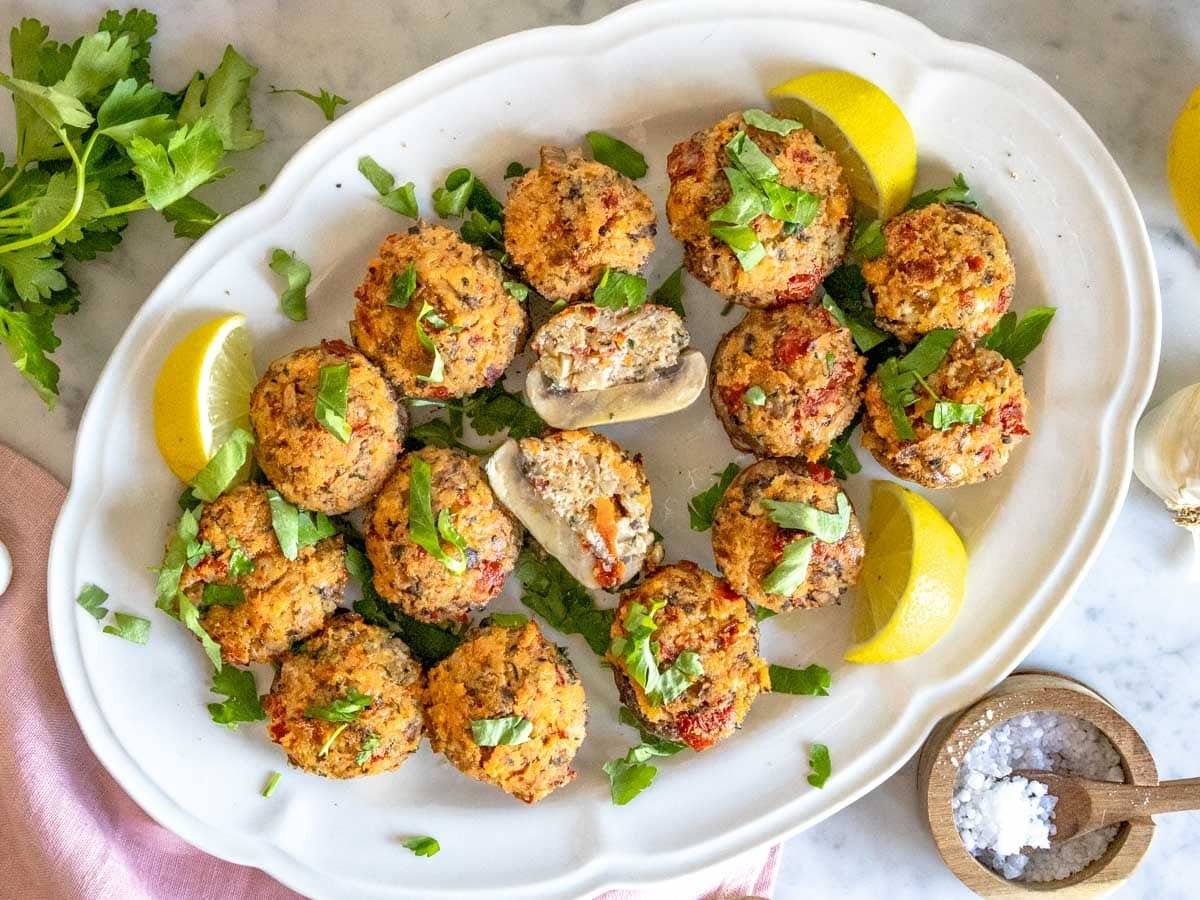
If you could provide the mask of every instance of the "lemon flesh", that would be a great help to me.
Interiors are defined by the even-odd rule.
[[[1168,179],[1178,213],[1194,240],[1200,243],[1200,86],[1192,94],[1180,114],[1173,129],[1168,151],[1167,167]]]
[[[207,462],[233,430],[239,427],[249,429],[249,399],[257,379],[249,334],[243,315],[234,314],[209,321],[192,331],[173,348],[162,365],[155,387],[153,406],[156,441],[163,459],[174,474],[188,483]]]
[[[959,535],[935,507],[920,496],[891,482],[875,482],[872,487],[871,517],[868,528],[866,553],[860,583],[860,593],[853,621],[854,643],[846,653],[846,660],[861,663],[885,663],[915,656],[930,648],[950,629],[959,613],[965,593],[967,554]]]
[[[903,210],[911,196],[916,175],[917,161],[916,141],[911,126],[898,106],[884,91],[870,81],[845,71],[828,70],[810,73],[776,86],[768,93],[777,113],[802,122],[839,160],[856,201],[868,210],[871,217],[886,220]]]

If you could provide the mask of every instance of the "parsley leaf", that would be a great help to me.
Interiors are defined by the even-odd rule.
[[[490,747],[503,745],[514,746],[528,741],[532,734],[533,726],[531,721],[521,715],[497,718],[472,720],[471,727],[474,742],[480,747]]]
[[[352,723],[358,720],[359,713],[373,704],[375,698],[361,693],[354,688],[350,688],[344,696],[334,699],[329,704],[308,706],[304,711],[304,717],[336,723]]]
[[[161,211],[164,218],[174,224],[174,237],[199,238],[221,219],[222,215],[202,202],[190,196],[176,201]]]
[[[783,550],[781,562],[763,579],[762,588],[765,593],[789,597],[805,583],[815,537],[808,536],[791,542]]]
[[[229,544],[231,551],[228,567],[228,574],[230,578],[237,579],[252,573],[256,570],[256,564],[238,545],[235,539],[230,539]]]
[[[427,446],[458,449],[475,455],[486,456],[491,454],[492,450],[472,447],[460,441],[461,431],[456,435],[450,423],[446,419],[434,418],[413,426],[408,431],[405,442],[405,449],[418,449]]]
[[[210,502],[216,499],[232,485],[245,466],[255,441],[253,434],[245,429],[238,427],[225,440],[214,455],[192,479],[191,486],[194,497],[202,501]]]
[[[232,730],[236,730],[239,724],[265,720],[267,716],[261,703],[252,673],[232,666],[226,666],[214,674],[211,691],[226,698],[223,702],[209,703],[207,707],[213,722],[223,725]]]
[[[437,314],[435,308],[425,300],[415,321],[414,326],[418,340],[422,347],[434,356],[429,375],[417,375],[417,380],[433,384],[440,384],[444,379],[444,360],[438,347],[424,328],[423,322],[428,320],[431,326],[440,330],[446,326],[445,321]]]
[[[350,101],[339,95],[330,93],[324,88],[318,88],[320,94],[315,94],[298,88],[286,89],[279,89],[272,85],[269,90],[269,94],[295,94],[312,102],[318,106],[327,121],[334,121],[337,107],[341,105],[347,105]]]
[[[361,767],[366,765],[371,759],[375,750],[380,746],[381,741],[378,735],[373,732],[368,731],[364,736],[358,753],[355,758],[355,764]]]
[[[734,253],[744,271],[750,271],[765,258],[766,252],[754,229],[748,225],[726,225],[710,224],[710,232],[713,236],[726,243]]]
[[[753,385],[745,391],[743,400],[749,405],[754,406],[762,406],[766,403],[767,396],[762,387],[757,385]]]
[[[371,184],[380,196],[380,204],[402,215],[412,218],[418,218],[419,212],[413,182],[408,182],[396,188],[394,176],[380,165],[371,156],[362,156],[358,161],[358,170]]]
[[[882,230],[882,222],[876,218],[875,220],[863,220],[857,223],[851,242],[851,254],[859,259],[870,260],[877,258],[885,252],[886,246],[886,240]]]
[[[288,286],[280,296],[281,309],[290,320],[299,322],[307,320],[307,303],[306,290],[311,278],[311,268],[294,254],[280,248],[274,248],[271,253],[269,266],[274,273],[287,279]]]
[[[774,523],[786,529],[807,531],[819,540],[828,543],[834,543],[845,537],[849,527],[851,512],[849,501],[844,493],[839,492],[836,499],[837,509],[836,513],[829,513],[804,502],[782,501],[764,499],[759,502],[768,512],[768,518]]]
[[[643,154],[625,142],[599,131],[588,131],[586,136],[595,160],[634,180],[639,179],[647,173],[649,167]]]
[[[598,307],[618,310],[627,308],[634,311],[645,303],[647,286],[646,280],[640,276],[623,272],[606,267],[593,295],[593,302]]]
[[[177,592],[176,597],[179,620],[199,638],[206,654],[217,671],[222,670],[221,653],[221,648],[211,637],[200,622],[199,611],[195,605],[190,602],[182,592]]]
[[[1027,311],[1019,320],[1015,312],[1006,312],[991,332],[980,341],[981,346],[998,352],[1009,360],[1018,369],[1022,368],[1031,352],[1039,345],[1056,312],[1054,307],[1034,307]]]
[[[849,329],[858,349],[865,353],[889,340],[892,336],[875,326],[874,309],[867,303],[867,285],[857,265],[844,265],[830,273],[823,285],[825,293],[821,304],[838,324]]]
[[[972,403],[964,404],[938,400],[927,415],[927,419],[936,430],[944,431],[957,424],[975,425],[982,421],[984,410],[981,405]]]
[[[99,622],[108,614],[108,609],[103,605],[109,598],[108,593],[101,588],[93,584],[85,584],[77,597],[76,603]]]
[[[716,507],[741,468],[735,463],[729,463],[721,473],[714,473],[718,480],[716,484],[694,496],[689,503],[690,526],[693,531],[704,531],[711,528]]]
[[[348,362],[335,365],[321,366],[318,375],[318,389],[314,413],[314,417],[325,429],[344,443],[350,442],[351,428],[346,418],[348,407],[348,385],[350,366]]]
[[[779,614],[776,611],[764,606],[759,606],[755,608],[755,618],[756,622],[762,622]]]
[[[232,169],[219,167],[224,154],[220,134],[208,121],[199,121],[195,125],[181,127],[173,133],[165,147],[140,134],[129,139],[127,151],[136,172],[145,186],[146,200],[155,210],[162,210],[204,184],[227,175]]]
[[[394,276],[387,301],[387,305],[403,309],[408,306],[417,287],[417,276],[414,262],[410,262],[404,271]]]
[[[850,474],[860,473],[862,467],[850,443],[851,436],[858,423],[857,419],[832,442],[821,463],[833,471],[835,476],[840,480],[845,481]]]
[[[406,839],[401,842],[403,847],[413,852],[415,856],[431,857],[440,851],[440,844],[436,839],[426,836],[420,836]]]
[[[507,180],[515,177],[519,177],[531,170],[528,167],[517,161],[513,161],[508,163],[503,177]]]
[[[0,339],[5,345],[17,369],[32,386],[50,409],[54,408],[58,393],[59,367],[45,355],[59,346],[60,341],[53,331],[53,314],[43,307],[32,306],[25,310],[8,308],[0,301]],[[0,256],[0,261],[17,255],[19,251]],[[0,295],[5,286],[0,278]]]
[[[530,290],[528,286],[520,282],[514,281],[504,281],[503,286],[510,295],[519,302],[524,302],[527,298]]]
[[[687,690],[695,680],[705,673],[698,652],[683,650],[667,670],[659,670],[655,646],[650,639],[658,627],[653,620],[654,615],[665,606],[665,601],[657,600],[647,607],[637,602],[630,604],[622,624],[627,636],[613,638],[610,647],[611,654],[623,660],[630,677],[642,687],[651,706],[663,706],[675,700]]]
[[[671,309],[683,319],[686,315],[682,300],[683,294],[682,265],[673,271],[651,295],[650,302]]]
[[[810,748],[809,761],[811,773],[808,777],[809,784],[817,788],[823,788],[831,772],[831,760],[827,746],[815,742]]]
[[[546,554],[531,541],[523,547],[513,573],[523,588],[521,602],[553,627],[564,634],[580,634],[596,654],[602,655],[608,647],[611,627],[614,616],[614,610],[597,608],[591,595],[557,560]]]
[[[201,599],[201,606],[206,608],[215,605],[224,606],[232,608],[240,605],[246,601],[245,590],[241,586],[215,583],[207,583],[203,589]]]
[[[744,131],[739,130],[727,144],[725,150],[727,157],[742,171],[751,178],[758,182],[775,180],[779,175],[779,170],[770,159]]]
[[[483,388],[466,398],[462,405],[462,413],[469,420],[476,433],[482,436],[488,436],[504,431],[515,440],[543,435],[546,425],[534,409],[524,402],[521,395],[507,390],[500,381],[490,387]]]
[[[916,436],[906,410],[917,398],[914,388],[918,380],[928,377],[940,364],[957,336],[956,329],[937,329],[926,334],[908,354],[901,358],[894,357],[887,360],[875,371],[880,382],[882,399],[889,408],[897,434],[902,440],[914,440]]]
[[[231,45],[227,45],[220,63],[207,80],[202,73],[196,73],[186,88],[177,117],[181,123],[209,123],[218,136],[224,150],[245,150],[258,145],[264,138],[264,132],[252,128],[249,94],[250,83],[259,70],[239,55]]]
[[[828,696],[831,683],[830,671],[816,664],[800,669],[771,664],[768,668],[772,692],[785,694],[815,696]]]
[[[289,503],[276,491],[268,489],[267,494],[272,516],[272,526],[280,545],[281,551],[287,560],[297,559],[299,551],[337,533],[335,526],[325,514],[319,512],[314,515]]]
[[[978,206],[970,195],[970,188],[966,182],[962,173],[957,173],[954,178],[952,185],[942,188],[928,190],[913,196],[906,206],[906,210],[918,209],[935,203],[948,204],[956,204],[974,207]]]
[[[435,190],[433,194],[435,212],[443,218],[454,218],[462,216],[469,210],[478,212],[487,220],[503,220],[503,207],[482,182],[469,169],[460,168],[452,171],[446,177],[444,186]]]
[[[629,710],[622,707],[619,716],[621,723],[637,728],[641,736],[641,742],[630,749],[624,758],[613,760],[603,765],[603,770],[610,778],[610,794],[614,805],[625,805],[652,784],[657,774],[657,768],[646,761],[657,756],[670,757],[688,748],[684,744],[663,739],[648,733]]]
[[[758,129],[785,136],[797,130],[802,130],[806,126],[795,120],[776,117],[760,109],[752,108],[743,111],[742,117],[746,124]]]
[[[529,620],[527,616],[517,613],[492,613],[487,618],[487,623],[498,627],[513,628],[521,628],[528,624]]]
[[[466,571],[467,561],[465,540],[455,530],[450,511],[444,508],[437,513],[436,522],[432,508],[431,489],[431,467],[425,459],[413,456],[412,461],[409,486],[409,533],[411,540],[440,562],[451,574],[460,575]],[[454,547],[454,553],[447,552],[442,545],[443,540]]]
[[[103,633],[113,635],[135,644],[144,645],[148,642],[151,626],[150,620],[137,616],[120,612],[114,612],[115,623],[103,627]]]

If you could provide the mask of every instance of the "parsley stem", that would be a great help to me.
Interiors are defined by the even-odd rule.
[[[37,198],[30,198],[17,204],[15,204],[0,211],[0,218],[5,218],[10,217],[16,213],[34,204]]]
[[[76,180],[76,188],[73,202],[69,211],[58,223],[42,233],[9,243],[0,245],[0,253],[13,252],[48,241],[65,229],[73,222],[81,209],[85,193],[86,179],[86,164],[99,132],[94,133],[85,146],[82,155],[77,154],[73,145],[61,127],[55,130],[71,158],[75,168]]]
[[[347,727],[349,723],[343,722],[336,728],[318,751],[318,757],[324,757],[328,752],[337,738]]]
[[[96,217],[99,218],[124,214],[141,210],[148,208],[149,204],[144,195],[126,204],[107,208]]]
[[[0,186],[0,197],[3,197],[13,185],[21,175],[25,166],[18,161],[12,176],[3,186]]]
[[[921,375],[913,370],[913,374],[916,379],[933,400],[941,402],[941,398],[937,394],[927,383]]]

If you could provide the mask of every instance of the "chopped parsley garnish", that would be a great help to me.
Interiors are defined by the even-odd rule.
[[[864,353],[889,340],[892,336],[875,326],[874,310],[866,300],[867,285],[858,266],[844,265],[833,271],[823,283],[825,293],[821,304],[838,324],[849,329],[858,349]]]
[[[209,542],[198,543],[198,512],[200,506],[193,510],[184,510],[165,551],[163,562],[159,569],[156,586],[157,606],[171,615],[175,615],[175,598],[179,590],[182,571],[185,565],[194,565],[193,558],[197,563],[206,553],[202,551]]]
[[[686,315],[682,300],[683,294],[682,265],[673,271],[651,295],[650,302],[671,309],[683,319]]]
[[[639,179],[645,175],[649,168],[643,154],[623,141],[598,131],[589,131],[586,136],[592,151],[593,159],[634,180]]]
[[[269,798],[274,792],[281,778],[281,773],[277,771],[271,773],[261,793],[262,798]]]
[[[486,747],[519,745],[529,740],[532,734],[533,726],[531,721],[522,716],[510,716],[498,718],[472,720],[471,725],[473,739],[477,746]]]
[[[793,668],[772,664],[768,668],[772,692],[785,694],[813,696],[828,696],[831,683],[831,677],[829,671],[823,667],[815,664],[802,669]]]
[[[150,621],[138,616],[115,611],[114,615],[115,623],[103,627],[103,633],[113,635],[135,644],[143,645],[148,642],[151,626]]]
[[[265,720],[267,716],[259,698],[253,674],[248,671],[231,666],[225,666],[214,674],[211,691],[226,698],[220,702],[209,703],[207,707],[213,722],[225,726],[231,730],[236,730],[240,724]]]
[[[339,95],[331,93],[324,88],[318,88],[320,94],[315,94],[298,88],[280,89],[272,85],[269,90],[269,94],[294,94],[310,101],[317,105],[327,121],[334,121],[337,107],[350,103],[347,99]]]
[[[93,584],[85,584],[75,602],[99,622],[108,614],[108,610],[103,604],[109,599],[109,594],[101,588]]]
[[[520,282],[514,281],[504,281],[503,286],[508,293],[515,299],[520,302],[524,302],[527,298],[530,290],[528,286]]]
[[[730,246],[742,267],[746,271],[753,269],[766,255],[765,250],[753,228],[748,225],[710,225],[710,233]]]
[[[508,628],[521,628],[528,624],[529,620],[527,616],[517,613],[493,613],[487,617],[487,621],[490,625]]]
[[[778,615],[778,612],[762,605],[755,608],[755,618],[756,622],[761,622]]]
[[[918,209],[935,203],[948,204],[956,204],[974,207],[978,206],[970,195],[970,188],[966,182],[962,173],[957,173],[954,178],[952,185],[941,188],[928,190],[913,196],[906,205],[906,210]]]
[[[430,665],[444,659],[461,643],[463,638],[461,629],[440,626],[422,622],[406,614],[380,597],[373,584],[373,567],[361,548],[361,537],[346,535],[346,564],[349,574],[361,583],[362,598],[354,604],[354,609],[366,622],[386,628],[400,637],[423,663]]]
[[[318,375],[318,387],[314,417],[325,429],[343,443],[349,442],[351,435],[351,428],[347,420],[348,400],[348,384],[350,368],[349,361],[340,364],[321,366]]]
[[[406,217],[415,218],[420,216],[413,181],[396,186],[395,177],[369,156],[362,156],[358,162],[358,170],[365,177],[380,196],[379,201],[382,205]]]
[[[776,117],[760,109],[752,108],[743,111],[743,120],[749,125],[760,130],[768,131],[782,136],[786,136],[794,131],[803,129],[805,125],[795,120]]]
[[[545,432],[546,425],[537,413],[521,399],[521,395],[507,391],[500,382],[492,386],[479,390],[464,400],[462,410],[477,434],[486,437],[506,430],[509,437],[518,440],[527,437],[539,436]]]
[[[414,325],[419,342],[433,357],[429,375],[417,375],[417,380],[433,384],[441,384],[444,380],[444,361],[439,349],[425,329],[423,323],[427,320],[433,328],[440,330],[447,327],[447,323],[436,312],[433,306],[424,300]]]
[[[489,218],[476,210],[472,210],[460,229],[461,238],[466,242],[486,249],[492,257],[505,264],[507,260],[504,253],[503,226],[502,220]]]
[[[763,388],[757,385],[753,385],[745,391],[743,399],[748,405],[755,406],[762,406],[766,403],[767,396]]]
[[[431,487],[431,468],[428,462],[418,457],[413,457],[410,476],[409,493],[409,534],[413,542],[424,549],[444,566],[452,574],[461,576],[467,569],[466,542],[456,530],[449,510],[445,508],[440,510],[435,518],[432,508]],[[448,552],[442,547],[443,540],[454,548],[453,552]]]
[[[808,568],[815,538],[811,536],[806,536],[790,543],[784,547],[781,560],[762,582],[762,588],[766,593],[789,597],[806,581]]]
[[[307,303],[306,290],[311,278],[311,269],[305,262],[298,258],[294,252],[289,252],[280,248],[274,248],[271,253],[269,265],[274,273],[287,279],[287,287],[280,296],[281,309],[290,320],[299,322],[307,320]]]
[[[808,777],[809,784],[817,788],[823,788],[831,772],[831,760],[827,746],[815,742],[810,748],[809,759],[811,773]]]
[[[434,418],[413,426],[408,430],[405,443],[406,448],[417,449],[428,446],[457,449],[479,456],[488,456],[493,450],[472,447],[462,442],[455,434],[452,424],[444,419]]]
[[[851,254],[859,260],[872,260],[883,254],[886,248],[886,240],[882,230],[882,222],[877,219],[872,220],[863,220],[857,223],[851,242]]]
[[[597,608],[591,594],[554,558],[545,553],[530,539],[522,549],[514,573],[523,588],[521,602],[557,630],[567,635],[580,634],[595,654],[603,655],[609,644],[609,637],[614,616],[614,610]]]
[[[729,463],[721,473],[714,473],[718,480],[716,484],[694,496],[689,503],[690,526],[693,531],[704,531],[711,528],[716,507],[741,468],[735,463]]]
[[[402,309],[407,308],[417,287],[417,276],[415,262],[410,262],[403,272],[394,275],[387,300],[387,305]]]
[[[402,840],[402,846],[406,849],[410,850],[415,856],[430,857],[436,854],[440,851],[440,843],[435,839],[428,836],[420,836]]]
[[[809,532],[819,540],[828,543],[834,543],[845,537],[849,527],[851,512],[849,501],[844,493],[839,492],[836,499],[837,511],[833,513],[827,512],[809,504],[801,502],[764,499],[759,502],[768,512],[768,519],[783,528]]]
[[[1022,368],[1031,352],[1040,344],[1046,331],[1056,312],[1054,307],[1034,307],[1027,311],[1019,320],[1015,312],[1006,312],[991,332],[980,341],[981,346],[998,352],[1009,360],[1017,370]]]
[[[243,588],[239,586],[214,583],[204,585],[201,598],[201,604],[202,608],[216,605],[230,607],[236,607],[245,602],[246,596]]]
[[[654,757],[669,757],[687,749],[685,744],[662,739],[647,732],[631,711],[622,706],[619,716],[621,722],[637,729],[641,737],[641,743],[631,748],[623,758],[610,761],[603,766],[603,771],[608,775],[610,782],[610,794],[614,805],[626,805],[653,782],[657,774],[657,768],[646,761]]]
[[[889,408],[898,437],[905,440],[915,440],[916,435],[906,411],[917,399],[915,388],[919,381],[931,375],[941,363],[959,333],[954,329],[938,329],[927,333],[907,355],[888,359],[876,369],[880,383],[882,399]]]
[[[659,669],[655,648],[650,639],[658,627],[653,620],[654,615],[666,605],[665,600],[652,601],[649,608],[637,602],[631,603],[622,624],[627,636],[612,638],[610,653],[624,662],[629,676],[642,687],[651,706],[659,707],[670,703],[684,693],[696,679],[705,674],[698,652],[687,650],[680,652],[670,667],[664,671]]]
[[[328,737],[318,752],[318,757],[324,757],[338,737],[350,723],[356,722],[361,712],[373,704],[374,698],[351,688],[345,696],[338,698],[323,706],[309,706],[304,711],[305,717],[339,724]]]
[[[507,180],[515,177],[519,177],[531,170],[528,167],[517,161],[510,161],[507,166],[503,177]]]
[[[366,765],[371,759],[375,751],[380,745],[381,741],[378,735],[373,732],[369,731],[364,735],[358,752],[355,758],[355,764],[361,767]]]
[[[459,168],[450,172],[445,179],[444,187],[438,188],[433,193],[435,211],[443,218],[452,218],[461,217],[469,210],[478,212],[487,220],[503,220],[503,207],[478,177],[466,168]]]
[[[287,560],[296,560],[299,551],[337,533],[337,529],[325,514],[319,512],[314,514],[290,504],[276,491],[268,489],[267,493],[272,516],[272,526],[280,545],[281,551]]]
[[[606,268],[593,294],[593,302],[598,307],[618,310],[627,308],[634,311],[642,306],[646,300],[647,282],[640,276]]]
[[[927,419],[936,430],[944,431],[957,424],[975,425],[981,422],[985,411],[980,404],[971,403],[965,404],[938,400],[927,414]]]
[[[196,499],[207,502],[215,500],[230,487],[245,466],[255,440],[252,433],[242,428],[237,428],[225,440],[214,455],[198,473],[193,477],[191,485],[192,493]]]
[[[726,155],[738,168],[755,181],[765,181],[777,178],[780,172],[771,160],[745,132],[739,130],[725,147]]]
[[[228,567],[228,574],[230,578],[237,579],[254,572],[256,568],[254,561],[241,549],[236,539],[230,539],[229,544],[231,551]]]
[[[846,480],[850,474],[860,473],[862,467],[850,443],[851,436],[858,423],[857,417],[831,444],[821,463],[830,469],[839,480]]]
[[[215,670],[220,671],[222,667],[220,645],[215,642],[203,627],[199,620],[199,611],[182,592],[177,592],[175,598],[178,618],[184,625],[189,630],[200,639],[203,648]]]

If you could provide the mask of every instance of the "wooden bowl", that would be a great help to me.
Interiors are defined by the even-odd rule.
[[[982,897],[1006,897],[1056,893],[1063,897],[1090,898],[1106,895],[1128,879],[1147,852],[1155,827],[1149,816],[1124,823],[1102,856],[1071,877],[1051,882],[1030,883],[1007,880],[974,858],[964,846],[953,821],[951,802],[961,759],[984,732],[1005,721],[1026,713],[1051,712],[1075,717],[1091,723],[1110,740],[1120,756],[1127,783],[1157,785],[1157,769],[1143,738],[1103,697],[1081,683],[1056,673],[1028,671],[1011,675],[972,707],[939,723],[924,744],[918,760],[918,788],[937,850],[951,871],[970,889]]]

